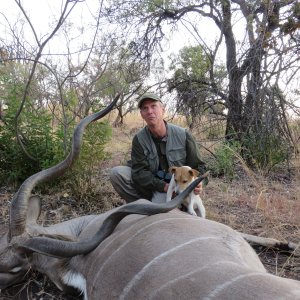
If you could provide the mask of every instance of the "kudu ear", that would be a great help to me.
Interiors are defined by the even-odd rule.
[[[41,204],[40,197],[38,196],[31,196],[28,203],[28,210],[26,223],[29,224],[36,223],[40,215],[41,211]]]

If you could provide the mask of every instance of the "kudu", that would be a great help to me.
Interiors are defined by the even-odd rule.
[[[172,201],[165,204],[155,204],[145,200],[141,200],[121,206],[103,214],[85,216],[47,227],[38,226],[36,222],[40,209],[39,199],[31,194],[32,189],[39,183],[61,175],[78,156],[83,130],[89,123],[102,117],[111,110],[117,99],[113,103],[102,111],[83,119],[77,127],[74,133],[72,150],[66,160],[56,166],[33,175],[23,183],[13,199],[10,210],[9,232],[0,238],[0,288],[3,289],[22,281],[30,267],[47,275],[59,289],[67,292],[75,288],[83,293],[85,299],[231,299],[300,299],[300,282],[294,280],[281,278],[267,273],[255,252],[239,233],[220,223],[189,215],[176,209],[183,199],[203,178],[202,176]]]

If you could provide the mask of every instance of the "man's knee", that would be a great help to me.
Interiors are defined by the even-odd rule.
[[[131,169],[125,166],[116,166],[111,169],[110,172],[109,177],[110,175],[110,180],[115,182],[117,180],[123,178],[127,180],[131,178]]]
[[[110,169],[109,175],[110,181],[113,181],[113,183],[118,176],[119,172],[119,167],[117,166],[118,167],[114,167]]]
[[[123,188],[127,188],[127,186],[131,186],[132,185],[131,174],[131,168],[126,166],[116,166],[111,169],[110,172],[109,177],[110,175],[110,180],[114,187],[116,188],[116,186],[122,186]]]
[[[131,177],[131,168],[126,166],[116,166],[111,169],[109,174],[110,180],[113,186],[116,191],[127,203],[130,202],[134,201],[140,198],[141,198],[138,194],[138,193],[135,189],[132,184]]]

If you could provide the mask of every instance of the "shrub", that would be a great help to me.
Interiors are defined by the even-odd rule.
[[[84,139],[81,150],[80,156],[74,165],[65,175],[67,188],[69,188],[73,196],[80,202],[83,198],[88,199],[93,197],[97,189],[96,188],[97,182],[93,181],[95,174],[98,170],[100,162],[106,158],[105,145],[111,137],[112,133],[112,129],[108,122],[98,122],[90,125],[85,132]]]
[[[212,171],[212,175],[219,176],[223,175],[230,180],[234,179],[234,174],[236,162],[236,158],[239,154],[241,150],[241,146],[239,142],[225,142],[220,145],[216,150],[214,154],[215,154],[215,159],[208,163],[208,168]]]
[[[21,148],[16,139],[14,129],[14,123],[15,107],[10,105],[5,116],[5,123],[0,123],[0,183],[15,183],[23,181],[31,175],[43,169],[53,166],[65,158],[65,152],[63,148],[63,133],[62,129],[54,130],[50,127],[51,121],[51,117],[46,111],[32,112],[26,109],[23,110],[20,129],[26,138],[23,139],[26,149],[36,160],[30,159]],[[79,162],[74,167],[74,172],[80,172],[90,168],[98,161],[101,161],[105,156],[104,147],[111,135],[111,129],[108,123],[104,122],[99,122],[90,125],[86,131]],[[75,124],[70,126],[66,136],[69,143],[68,149],[70,148],[73,131]]]
[[[55,135],[52,130],[50,124],[50,116],[44,111],[38,112],[29,107],[24,107],[23,112],[19,120],[19,129],[22,134],[20,137],[27,151],[35,160],[29,158],[24,152],[16,139],[15,126],[15,118],[16,112],[19,106],[18,93],[15,89],[12,89],[9,94],[6,100],[8,104],[8,108],[5,112],[5,122],[0,123],[0,182],[5,183],[22,181],[32,174],[40,170],[44,161],[51,161],[53,157],[53,144],[55,139]]]
[[[263,134],[257,135],[252,134],[243,139],[243,157],[247,162],[251,166],[263,171],[265,173],[267,173],[277,165],[282,163],[288,161],[290,153],[289,143],[285,141],[283,137],[274,134],[264,135]]]
[[[71,89],[64,91],[63,96],[65,100],[64,115],[67,120],[68,127],[66,131],[61,128],[51,126],[51,122],[55,117],[44,105],[43,101],[37,101],[38,98],[44,99],[43,97],[44,87],[40,88],[37,78],[33,79],[20,115],[18,118],[18,123],[16,126],[16,115],[20,107],[20,101],[24,94],[25,85],[23,80],[27,71],[23,65],[16,63],[11,64],[1,64],[0,68],[1,96],[1,104],[4,103],[7,107],[0,120],[0,184],[7,183],[18,183],[23,181],[31,175],[43,169],[51,167],[64,159],[70,148],[73,131],[75,126],[75,122],[69,124],[68,121],[74,119],[74,113],[78,108],[78,100],[75,92]],[[80,172],[90,168],[98,161],[102,160],[105,155],[104,150],[104,146],[111,135],[111,129],[107,122],[91,124],[85,133],[80,160],[74,167],[74,172]],[[24,149],[22,149],[16,137],[16,127],[18,128]]]

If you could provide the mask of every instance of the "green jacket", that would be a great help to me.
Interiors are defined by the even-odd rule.
[[[133,138],[131,156],[132,178],[134,186],[141,195],[143,197],[150,200],[154,191],[163,192],[165,183],[155,175],[160,168],[157,148],[153,138],[147,126],[146,126],[137,133]],[[198,170],[199,170],[202,175],[205,171],[205,165],[200,158],[200,154],[199,149],[192,135],[185,129],[172,124],[167,124],[167,136],[165,144],[165,157],[167,161],[167,169],[171,166],[181,166],[186,165]]]

